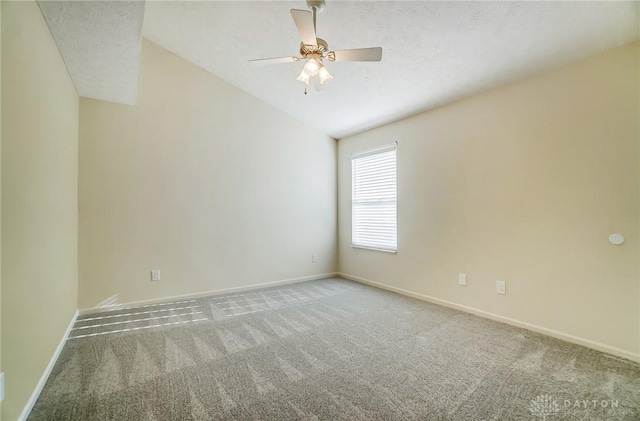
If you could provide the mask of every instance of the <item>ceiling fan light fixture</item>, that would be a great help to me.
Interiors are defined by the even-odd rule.
[[[296,80],[306,84],[307,85],[309,85],[310,77],[310,75],[306,73],[305,68],[307,67],[305,66],[299,75],[296,79]]]
[[[304,67],[304,71],[310,76],[312,77],[317,75],[319,71],[320,65],[320,64],[316,58],[312,57],[311,59],[310,57]]]
[[[319,69],[318,74],[320,81],[320,83],[323,84],[333,79],[332,75],[330,74],[326,68],[326,67],[323,66]]]

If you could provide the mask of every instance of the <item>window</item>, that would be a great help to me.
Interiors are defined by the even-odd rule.
[[[393,252],[397,251],[397,198],[396,189],[397,185],[396,168],[396,145],[361,153],[352,156],[352,247],[365,248]]]

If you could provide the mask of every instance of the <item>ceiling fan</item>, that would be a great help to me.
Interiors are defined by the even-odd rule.
[[[378,47],[329,51],[327,41],[316,37],[316,14],[324,8],[325,0],[305,0],[310,10],[290,9],[292,17],[302,40],[298,56],[250,60],[250,65],[257,66],[305,61],[305,65],[297,80],[309,86],[311,78],[318,76],[320,84],[324,84],[333,78],[324,65],[323,60],[334,61],[381,61],[382,53],[382,48]]]

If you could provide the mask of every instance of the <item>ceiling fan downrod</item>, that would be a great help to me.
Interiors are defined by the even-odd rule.
[[[323,9],[325,5],[325,0],[307,0],[306,3],[307,3],[307,7],[312,11],[313,18],[313,22],[314,30],[317,30],[316,23],[316,16],[317,12],[321,12]]]

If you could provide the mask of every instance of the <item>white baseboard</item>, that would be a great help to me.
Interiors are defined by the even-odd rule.
[[[17,421],[26,421],[38,398],[43,389],[54,366],[76,321],[76,320],[80,313],[76,311],[59,343],[46,368],[24,408]]]
[[[572,343],[580,345],[627,359],[636,362],[640,362],[640,354],[601,343],[544,327],[482,310],[448,301],[407,290],[362,278],[344,273],[338,273],[338,276],[361,283],[387,290],[407,296],[473,314],[479,316],[536,332]]]
[[[269,282],[238,287],[226,288],[201,292],[171,296],[155,299],[128,302],[116,305],[105,306],[89,308],[79,310],[79,315],[84,315],[107,311],[147,305],[154,304],[159,304],[188,299],[198,298],[208,296],[212,296],[263,288],[321,279],[338,276],[338,272],[329,273],[288,279]]]

